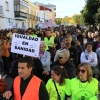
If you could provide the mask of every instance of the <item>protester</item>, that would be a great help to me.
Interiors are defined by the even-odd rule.
[[[82,45],[85,46],[86,43],[89,42],[90,42],[88,36],[86,35],[88,34],[84,32],[82,35],[83,37],[82,41]]]
[[[43,38],[43,36],[39,29],[37,29],[36,33],[37,37]]]
[[[45,41],[47,45],[46,50],[51,51],[51,50],[54,46],[54,37],[52,36],[50,36],[50,31],[46,31],[46,37],[44,37],[44,41]]]
[[[98,63],[99,71],[100,73],[100,47],[96,50],[97,57],[98,59]]]
[[[83,40],[82,42],[83,39],[82,32],[79,28],[77,31],[78,35],[77,36],[77,40],[80,40],[82,44]]]
[[[3,71],[4,67],[3,69],[4,65],[3,67],[2,55],[1,56],[2,50],[2,38],[1,40],[2,37],[0,33],[0,71]]]
[[[78,53],[76,49],[77,48],[74,48],[71,44],[72,41],[71,41],[70,37],[66,37],[65,36],[64,41],[66,45],[66,50],[67,48],[70,52],[70,58],[69,59],[73,62],[74,62],[75,65],[77,65],[78,61]]]
[[[1,74],[0,77],[0,94],[4,93],[7,89],[7,83],[3,80],[5,79],[1,79]]]
[[[4,67],[5,75],[6,73],[8,78],[9,75],[9,65],[10,57],[10,53],[9,48],[10,50],[10,44],[7,40],[7,38],[8,37],[4,36],[2,38],[3,45],[2,43],[2,49],[1,53]]]
[[[59,66],[63,66],[65,68],[69,78],[71,79],[72,78],[76,77],[76,68],[73,62],[69,60],[71,59],[69,59],[70,55],[69,50],[65,49],[64,49],[60,51],[58,55],[58,60],[54,62],[54,66],[59,65]]]
[[[49,100],[48,94],[46,89],[45,86],[45,84],[41,81],[43,80],[41,80],[33,74],[32,70],[34,70],[33,65],[34,67],[34,64],[31,58],[29,57],[22,57],[24,58],[20,58],[18,61],[18,72],[19,76],[17,76],[14,80],[12,88],[10,91],[6,91],[3,95],[3,98],[4,96],[7,100],[8,99],[12,96],[14,96],[14,100],[20,100],[22,99],[25,100],[23,99],[28,100]]]
[[[78,67],[77,72],[78,76],[77,77],[72,79],[71,82],[71,86],[70,91],[71,95],[70,93],[71,99],[69,100],[92,100],[90,99],[95,100],[99,100],[97,98],[93,99],[91,98],[94,98],[98,93],[98,80],[92,77],[92,71],[91,66],[87,63],[81,63]]]
[[[93,72],[93,76],[98,79],[98,72],[99,74],[98,65],[97,54],[96,53],[92,51],[93,44],[90,42],[91,43],[86,43],[85,47],[85,51],[81,53],[81,58],[80,56],[81,62],[85,62],[90,64]]]
[[[34,75],[35,75],[41,79],[43,78],[41,78],[43,74],[48,75],[50,73],[48,71],[44,71],[43,66],[40,60],[38,59],[40,58],[33,57],[29,57],[33,60],[34,66],[34,70],[33,71]],[[10,76],[10,77],[14,79],[17,75],[18,77],[18,59],[17,59],[13,61],[11,65]]]
[[[43,66],[42,66],[44,70],[50,72],[50,59],[51,57],[49,52],[45,50],[46,48],[46,43],[43,41],[41,41],[40,46],[39,58]],[[46,83],[48,81],[49,77],[48,75],[44,75],[44,73],[41,77],[44,82]]]
[[[61,43],[61,48],[56,51],[54,59],[54,63],[57,59],[58,61],[58,55],[60,51],[66,48],[66,46],[64,42],[64,41],[59,42]]]
[[[44,70],[49,71],[50,71],[50,53],[44,49],[46,49],[46,43],[43,41],[41,41],[40,46],[40,51],[39,56],[41,63],[42,61],[43,68]]]
[[[7,37],[10,43],[12,43],[12,39],[13,33],[17,33],[17,29],[15,28],[13,28],[11,32],[10,30],[9,33],[8,32]]]
[[[81,45],[81,41],[80,40],[76,40],[76,45],[74,46],[78,52],[78,62],[76,68],[80,63],[80,57],[82,52],[84,52],[84,47],[85,46]]]
[[[51,58],[52,64],[54,60],[53,61],[54,57],[54,38],[55,37],[51,36],[51,31],[46,31],[46,37],[44,37],[44,41],[46,44],[46,50],[50,52]]]
[[[11,48],[15,46],[16,46],[16,43],[13,41],[12,40],[13,33],[18,33],[17,36],[19,35],[20,39],[22,39],[21,36],[22,36],[24,40],[22,41],[26,44],[22,44],[26,46],[27,47],[22,47],[21,44],[21,41],[19,40],[17,46],[18,53],[15,49],[12,53],[10,53],[11,58],[8,62],[11,64],[9,68],[10,68],[10,77],[14,79],[15,80],[18,75],[18,65],[19,61],[18,59],[22,57],[24,53],[24,55],[30,56],[30,52],[31,54],[31,59],[34,63],[34,67],[32,70],[33,74],[35,75],[42,80],[45,84],[50,77],[50,68],[52,68],[56,65],[61,66],[63,66],[68,74],[70,80],[71,79],[76,77],[76,69],[80,63],[80,59],[82,62],[86,62],[85,61],[90,64],[93,71],[93,77],[98,78],[98,73],[94,74],[94,71],[98,71],[93,69],[96,68],[97,68],[98,63],[97,59],[98,60],[94,51],[95,51],[98,46],[97,45],[99,42],[99,33],[97,37],[92,37],[91,34],[94,35],[94,33],[96,30],[94,28],[90,30],[86,28],[86,30],[82,30],[80,27],[80,25],[76,26],[68,26],[60,25],[54,28],[50,27],[48,27],[43,29],[39,28],[39,30],[37,27],[33,29],[33,28],[24,29],[24,30],[20,28],[8,29],[2,29],[0,30],[1,36],[4,35],[2,36],[6,35],[7,37],[7,42],[11,44]],[[83,49],[85,44],[89,42],[90,41],[92,41],[94,46],[92,46],[93,50],[91,53],[86,49],[88,48]],[[2,60],[4,57],[5,56],[1,55],[0,60],[2,63]],[[89,33],[90,31],[90,36],[86,37],[87,33]],[[70,97],[72,95],[66,94],[66,97]],[[85,52],[88,57],[87,58],[86,58],[84,54]],[[42,41],[42,44],[38,42],[40,42],[40,37]],[[11,89],[12,95],[12,97],[14,93],[13,92],[12,93],[13,89]],[[13,40],[17,39],[16,40],[16,41],[18,40],[15,36]],[[11,52],[11,50],[9,47],[8,51]],[[2,45],[2,40],[0,43],[1,47]],[[40,45],[40,52],[39,50],[39,43]],[[87,62],[91,60],[89,59],[92,59],[91,62]],[[12,45],[12,41],[14,44],[14,46]],[[69,98],[65,98],[65,99],[69,100]],[[98,57],[99,55],[99,50],[98,52]],[[83,54],[83,57],[80,57],[80,55],[82,56]],[[46,44],[46,45],[43,42],[43,40]],[[83,46],[81,44],[82,42]],[[53,79],[54,78],[50,79],[53,80]],[[71,86],[67,87],[70,88],[70,87]],[[94,96],[97,97],[97,95]],[[5,34],[8,33],[7,35]],[[30,41],[35,41],[33,42]],[[76,41],[76,46],[75,44]],[[91,47],[90,48],[92,51]],[[91,98],[92,99],[95,97]],[[46,50],[45,49],[46,46]],[[55,59],[54,57],[55,55]],[[0,64],[1,66],[1,62]],[[7,64],[6,62],[5,64]],[[54,99],[56,100],[56,98]],[[83,97],[82,99],[84,99]],[[25,43],[26,42],[28,43]],[[2,55],[2,52],[1,53]],[[88,61],[87,59],[88,58]],[[22,82],[21,83],[22,85]],[[77,88],[77,85],[76,86]]]
[[[51,80],[50,78],[46,85],[47,90],[49,95],[49,100],[65,100],[66,99],[67,100],[66,97],[67,99],[66,95],[69,95],[69,91],[68,91],[70,87],[70,79],[69,81],[68,76],[66,72],[66,71],[63,66],[54,66],[51,70]]]
[[[93,42],[94,40],[92,36],[92,32],[89,31],[88,34],[88,38],[90,42]]]
[[[31,29],[33,28],[28,28],[27,33],[26,34],[33,37],[37,37],[36,33],[35,35],[35,30]]]

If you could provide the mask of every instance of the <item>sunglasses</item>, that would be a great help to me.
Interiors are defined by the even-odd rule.
[[[62,59],[64,57],[59,57],[57,58]]]
[[[87,71],[83,69],[84,70],[78,69],[77,72],[80,73],[81,72],[83,74]]]

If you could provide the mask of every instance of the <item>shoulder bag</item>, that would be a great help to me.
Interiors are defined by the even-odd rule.
[[[52,82],[54,82],[54,86],[55,86],[58,97],[58,99],[56,100],[61,100],[61,98],[58,92],[58,90],[54,81]]]

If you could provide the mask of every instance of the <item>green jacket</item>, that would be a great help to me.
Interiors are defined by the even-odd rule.
[[[38,36],[34,34],[30,34],[30,36],[35,37],[36,37]]]
[[[48,46],[49,47],[53,47],[54,45],[54,37],[52,35],[48,41],[48,38],[46,36],[44,39],[45,44],[46,42],[46,50],[49,50]]]

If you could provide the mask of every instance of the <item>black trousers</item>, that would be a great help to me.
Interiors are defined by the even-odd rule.
[[[2,56],[3,64],[4,64],[4,68],[5,74],[9,75],[9,66],[10,68],[9,63],[10,57],[8,57]]]

